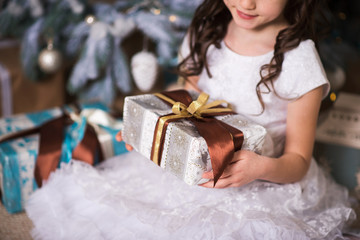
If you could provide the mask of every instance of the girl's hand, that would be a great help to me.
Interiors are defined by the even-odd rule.
[[[216,183],[215,188],[239,187],[258,179],[262,176],[263,171],[262,156],[250,151],[244,150],[240,150],[235,153],[232,161],[227,167],[224,171],[222,175]],[[198,186],[210,188],[214,188],[213,174],[212,170],[209,172],[205,172],[202,177],[211,180]]]
[[[115,137],[118,142],[123,141],[122,138],[121,131],[119,131],[116,135],[116,137]],[[125,148],[129,151],[132,151],[133,149],[133,147],[131,145],[127,144],[125,144]]]

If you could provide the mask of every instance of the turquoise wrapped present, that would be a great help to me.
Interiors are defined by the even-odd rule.
[[[0,149],[0,186],[2,194],[2,202],[9,213],[15,213],[23,210],[24,203],[29,198],[30,194],[38,188],[34,178],[34,170],[39,144],[39,134],[13,140],[1,144]]]
[[[40,144],[42,144],[40,132],[33,134],[31,130],[39,128],[63,116],[63,110],[58,108],[48,110],[34,113],[15,115],[9,118],[0,119],[0,187],[2,194],[2,202],[9,213],[14,213],[22,211],[27,200],[31,194],[41,185],[36,178],[36,170],[38,166]],[[115,140],[115,136],[118,131],[122,129],[122,120],[113,118],[108,114],[109,109],[101,103],[93,103],[89,104],[82,104],[80,113],[76,113],[71,106],[65,106],[66,118],[71,121],[64,125],[63,129],[56,129],[64,134],[59,149],[59,157],[55,158],[56,167],[59,167],[61,163],[69,163],[71,159],[75,159],[95,164],[101,160],[126,152],[125,146],[124,142],[119,142]],[[88,129],[92,129],[99,144],[98,150],[92,153],[92,159],[83,159],[80,146],[88,136]],[[14,134],[19,135],[7,141],[7,137]],[[42,175],[40,180],[47,179]],[[21,133],[25,130],[25,134]]]

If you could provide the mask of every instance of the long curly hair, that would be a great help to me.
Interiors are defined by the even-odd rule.
[[[228,25],[232,18],[231,14],[222,0],[205,0],[196,10],[192,21],[188,30],[190,54],[187,56],[178,64],[177,68],[178,74],[186,79],[190,76],[198,75],[205,69],[209,77],[212,77],[206,57],[207,50],[211,44],[220,49],[220,44],[227,32]],[[274,87],[274,80],[280,75],[282,68],[282,64],[284,60],[284,54],[288,51],[297,47],[302,40],[311,39],[317,44],[316,30],[317,10],[320,10],[319,6],[323,3],[322,0],[288,0],[284,10],[284,16],[290,25],[285,29],[281,30],[276,37],[276,42],[274,48],[274,55],[270,62],[262,66],[259,72],[261,78],[257,85],[255,90],[261,104],[263,113],[265,106],[262,97],[262,93],[259,86],[264,85],[269,92],[271,91],[270,85],[276,94]]]

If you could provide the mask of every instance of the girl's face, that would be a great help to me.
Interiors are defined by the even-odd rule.
[[[263,28],[272,24],[286,24],[286,20],[283,16],[283,11],[285,7],[288,0],[224,0],[225,4],[231,13],[234,21],[237,26],[245,29],[252,30],[259,30]]]

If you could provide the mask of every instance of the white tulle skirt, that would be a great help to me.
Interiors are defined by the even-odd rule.
[[[218,189],[209,189],[196,186],[190,186],[160,168],[134,151],[108,160],[95,168],[83,163],[75,161],[68,165],[64,165],[52,174],[44,186],[33,194],[26,207],[26,211],[34,224],[33,235],[34,239],[67,239],[71,240],[130,239],[192,239],[242,239],[246,240],[257,239],[293,240],[298,239],[342,239],[341,231],[345,223],[356,216],[347,203],[347,191],[330,180],[313,160],[310,168],[303,181],[293,184],[277,184],[261,181],[256,181],[240,188]]]

